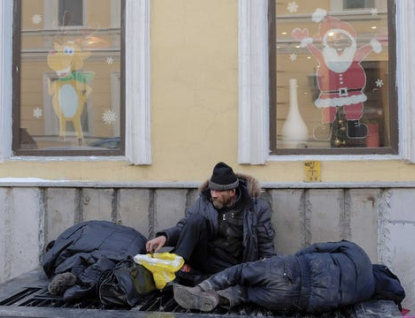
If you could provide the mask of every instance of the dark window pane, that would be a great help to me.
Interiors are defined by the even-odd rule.
[[[343,0],[343,5],[344,9],[357,9],[374,8],[374,0]]]
[[[83,25],[83,0],[59,0],[59,26],[76,26]]]

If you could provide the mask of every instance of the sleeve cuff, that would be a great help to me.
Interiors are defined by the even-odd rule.
[[[372,39],[370,42],[370,44],[372,48],[375,53],[380,53],[382,50],[382,46],[380,42],[376,39]]]
[[[313,43],[313,39],[311,37],[307,37],[303,39],[302,38],[300,46],[303,48],[307,46],[309,44]]]

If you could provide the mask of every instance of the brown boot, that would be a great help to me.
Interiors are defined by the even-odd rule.
[[[174,296],[175,301],[182,307],[186,309],[194,309],[207,312],[212,311],[219,305],[220,297],[214,290],[204,291],[198,286],[194,287],[188,287],[181,285],[176,284],[173,288]]]

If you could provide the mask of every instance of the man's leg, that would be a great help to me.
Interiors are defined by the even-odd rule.
[[[249,285],[253,285],[262,281],[266,272],[266,266],[265,261],[254,262],[236,265],[218,273],[205,280],[195,287],[187,287],[179,285],[174,285],[174,297],[177,303],[181,306],[188,309],[195,309],[205,311],[211,311],[219,305],[225,305],[229,308],[243,303],[248,302],[246,288],[250,288]]]
[[[187,287],[176,287],[174,297],[179,299],[178,303],[183,306],[189,305],[194,306],[193,309],[199,309],[200,304],[209,303],[203,308],[214,308],[219,305],[223,304],[220,298],[226,298],[230,307],[249,302],[270,310],[287,311],[304,309],[301,300],[301,272],[297,258],[294,256],[286,256],[280,257],[276,256],[263,260],[237,265],[227,269],[212,276],[193,288],[183,291]],[[181,293],[185,294],[185,298],[180,296]]]
[[[211,261],[212,256],[207,252],[209,251],[208,244],[212,234],[211,226],[209,220],[205,217],[199,214],[195,214],[190,216],[189,216],[183,229],[175,248],[174,253],[183,257],[186,263],[193,269],[195,269],[203,273],[212,273],[217,272],[214,265]]]
[[[178,255],[182,256],[187,263],[190,260],[195,252],[203,255],[206,251],[207,243],[210,233],[208,226],[208,220],[204,216],[197,214],[189,216],[183,229],[178,241],[174,252]]]

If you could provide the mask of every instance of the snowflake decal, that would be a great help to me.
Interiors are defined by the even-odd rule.
[[[297,59],[297,54],[293,53],[291,55],[290,53],[289,59],[292,61],[296,61]]]
[[[375,82],[377,87],[382,87],[384,84],[382,79],[379,79]]]
[[[42,109],[41,109],[38,107],[34,109],[33,112],[33,116],[38,119],[43,116],[43,112]]]
[[[298,5],[296,2],[289,2],[287,8],[287,9],[290,13],[294,13],[297,12],[299,6]]]
[[[378,9],[376,8],[372,8],[370,11],[371,15],[375,17],[376,16],[378,15]]]
[[[38,25],[42,23],[43,19],[41,15],[40,14],[37,14],[33,15],[32,19],[32,23],[36,25]]]
[[[106,61],[108,65],[109,65],[113,64],[114,60],[112,57],[108,57]]]
[[[110,125],[114,123],[116,121],[117,117],[116,113],[112,110],[107,110],[103,113],[102,118],[103,122],[108,125]]]

